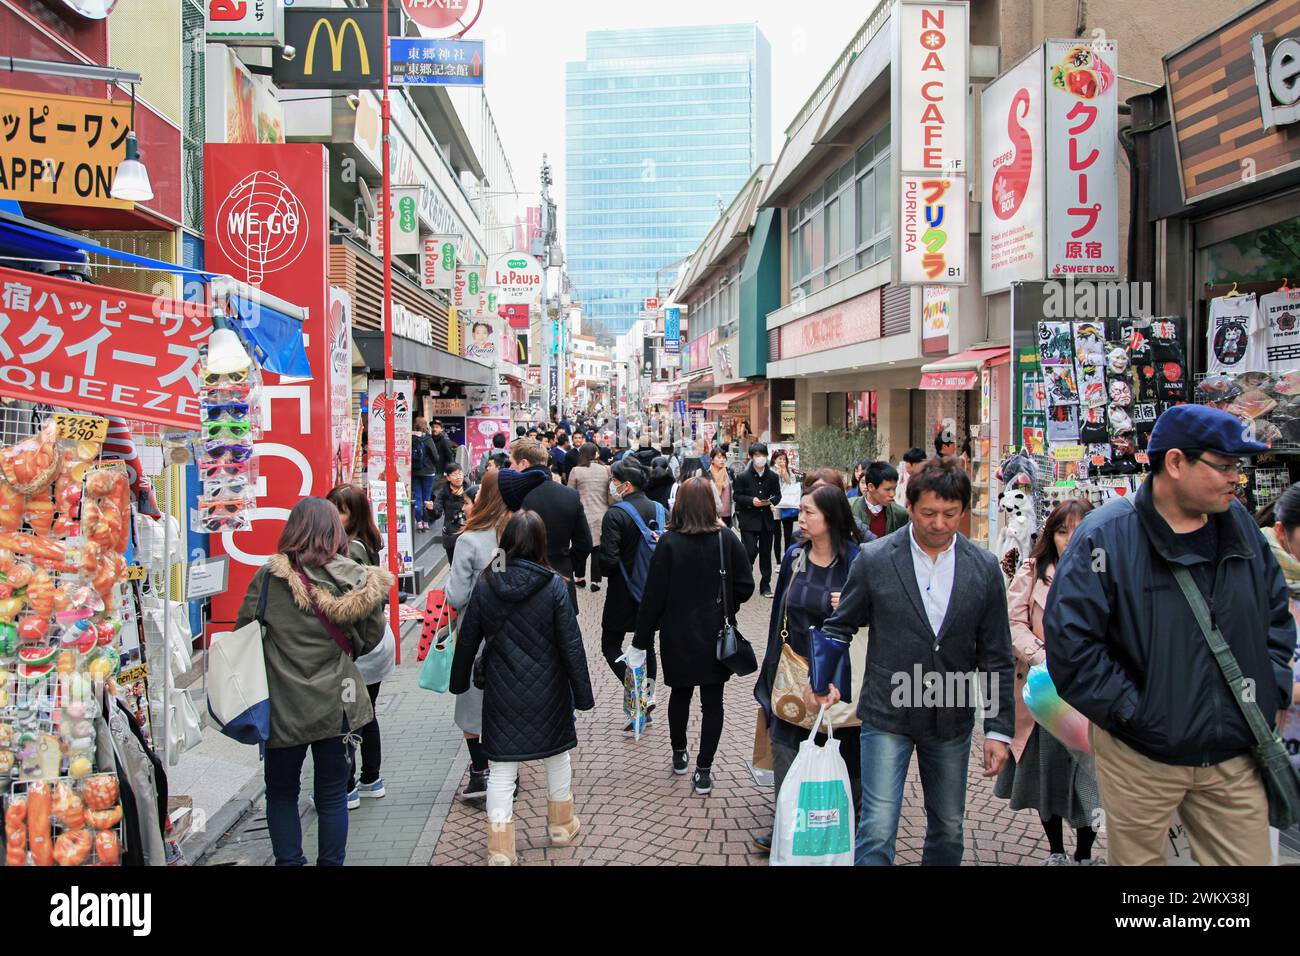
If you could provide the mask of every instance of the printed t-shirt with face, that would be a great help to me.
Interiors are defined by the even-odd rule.
[[[1224,373],[1234,374],[1247,371],[1264,371],[1267,367],[1267,331],[1262,321],[1255,294],[1231,296],[1212,299],[1207,334],[1207,374]]]
[[[1278,375],[1300,368],[1300,288],[1267,294],[1259,298],[1259,310],[1267,331],[1267,351],[1268,371]]]

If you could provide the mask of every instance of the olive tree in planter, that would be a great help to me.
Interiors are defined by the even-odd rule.
[[[881,444],[878,432],[872,428],[845,429],[832,427],[824,427],[799,435],[799,458],[800,466],[804,472],[820,468],[833,468],[845,473],[846,478],[851,477],[855,463],[865,460],[875,460],[880,456]]]

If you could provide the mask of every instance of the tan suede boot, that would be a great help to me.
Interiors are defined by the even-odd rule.
[[[515,847],[515,833],[513,820],[506,822],[488,822],[487,865],[492,866],[513,866],[517,864],[517,859]]]
[[[562,801],[548,801],[548,835],[553,846],[568,846],[580,830],[580,821],[573,811],[573,798]]]

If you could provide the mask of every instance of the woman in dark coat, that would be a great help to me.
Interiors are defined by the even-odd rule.
[[[783,700],[784,713],[774,712],[773,689],[785,644],[806,663],[810,656],[809,627],[820,627],[836,608],[850,569],[859,554],[862,536],[837,475],[819,477],[805,490],[801,502],[797,546],[788,550],[782,560],[770,618],[767,646],[754,692],[767,720],[772,749],[775,792],[777,796],[802,743],[809,733],[800,723],[809,717],[797,701]],[[860,723],[853,718],[848,726],[837,724],[834,731],[849,777],[856,820],[861,796]],[[755,845],[765,853],[771,850],[771,833],[755,837]],[[815,739],[820,747],[826,745],[826,733],[818,733]]]
[[[460,625],[450,681],[451,693],[467,692],[479,644],[486,642],[482,663],[484,693],[481,744],[490,764],[487,796],[489,865],[513,865],[515,861],[513,799],[519,761],[543,759],[548,779],[548,831],[552,845],[569,845],[581,825],[573,812],[569,750],[577,746],[574,710],[592,710],[594,703],[581,635],[565,581],[548,566],[545,522],[535,511],[521,510],[511,518],[502,533],[500,545],[506,559],[504,571],[490,563],[476,587]]]
[[[725,551],[730,610],[734,613],[755,592],[752,570],[742,543],[719,521],[714,493],[707,478],[690,478],[680,486],[665,535],[657,543],[639,610],[633,647],[653,651],[655,631],[659,631],[665,684],[673,690],[668,705],[673,769],[678,775],[687,773],[686,728],[694,689],[699,687],[703,717],[700,746],[694,778],[694,791],[704,796],[712,790],[711,768],[723,727],[723,689],[731,673],[716,661],[716,642],[723,623],[721,561]]]

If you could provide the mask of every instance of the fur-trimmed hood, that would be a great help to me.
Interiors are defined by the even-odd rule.
[[[287,584],[297,606],[303,611],[312,612],[312,598],[321,613],[336,624],[350,624],[366,618],[386,599],[395,578],[388,570],[378,567],[360,565],[348,558],[339,556],[314,573],[307,572],[309,578],[323,578],[343,593],[335,595],[331,590],[314,580],[309,590],[284,553],[275,553],[267,562],[267,571]]]

